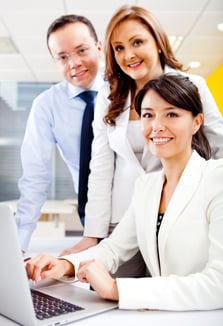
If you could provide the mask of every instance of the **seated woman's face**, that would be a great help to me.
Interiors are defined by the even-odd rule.
[[[193,133],[194,135],[199,128],[202,122],[202,113],[195,117],[194,117],[191,112],[168,103],[153,90],[149,88],[143,99],[141,107],[141,130],[148,148],[154,156],[164,159],[178,158],[180,156],[188,153],[189,156],[192,150],[191,146]]]

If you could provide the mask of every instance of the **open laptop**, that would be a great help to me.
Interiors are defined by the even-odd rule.
[[[67,284],[56,281],[43,282],[43,287],[39,286],[37,290],[38,294],[45,293],[45,299],[52,300],[52,296],[67,302],[61,304],[60,300],[56,315],[52,317],[45,316],[45,312],[37,318],[34,309],[33,299],[31,295],[31,282],[28,281],[18,239],[16,223],[11,210],[6,204],[0,204],[0,260],[1,264],[0,271],[0,292],[1,296],[0,313],[10,319],[20,324],[29,326],[40,325],[63,325],[113,309],[117,307],[117,303],[100,299],[94,291],[82,288],[74,284]],[[65,310],[72,311],[67,314]],[[44,300],[43,306],[47,306]],[[51,296],[48,299],[47,295]],[[38,302],[37,306],[41,305]]]

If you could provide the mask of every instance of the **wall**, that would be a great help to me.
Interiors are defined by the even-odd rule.
[[[215,99],[220,111],[222,114],[223,116],[223,64],[222,64],[206,79],[208,86],[210,89]]]

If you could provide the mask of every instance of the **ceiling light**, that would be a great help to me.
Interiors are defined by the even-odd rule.
[[[11,39],[12,38],[6,37],[0,37],[0,54],[9,54],[16,53],[18,52],[16,48],[16,47]]]
[[[200,66],[201,65],[199,61],[191,61],[191,63],[190,61],[188,65],[189,67],[190,68],[199,68]]]
[[[173,51],[176,51],[179,47],[181,44],[183,40],[183,36],[175,36],[173,35],[168,37],[169,39],[170,44]]]
[[[223,23],[219,23],[217,26],[217,28],[219,31],[223,31]]]

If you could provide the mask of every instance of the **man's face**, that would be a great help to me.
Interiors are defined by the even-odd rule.
[[[96,42],[90,32],[89,27],[79,21],[75,23],[70,23],[52,33],[49,38],[48,45],[52,55],[55,60],[65,79],[70,83],[84,89],[89,89],[93,82],[99,69],[99,61],[102,47],[100,42]]]

